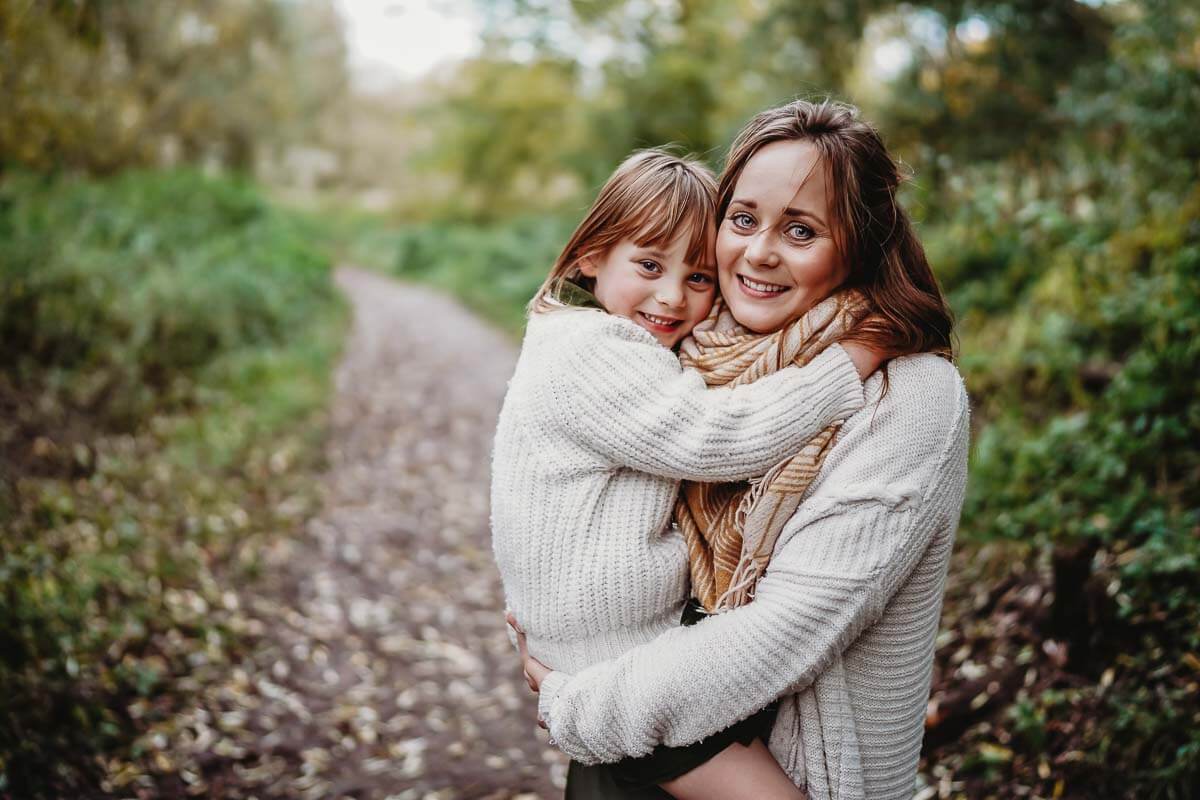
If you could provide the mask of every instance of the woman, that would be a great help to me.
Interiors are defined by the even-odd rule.
[[[643,755],[660,743],[676,746],[696,741],[779,701],[769,748],[794,781],[814,798],[903,798],[913,793],[945,576],[965,487],[968,399],[950,357],[951,318],[908,218],[896,201],[900,173],[876,132],[845,104],[796,102],[761,113],[738,135],[719,184],[718,281],[728,310],[745,331],[771,342],[826,298],[865,300],[867,314],[842,337],[867,343],[893,356],[885,371],[867,381],[868,405],[848,419],[825,452],[818,454],[810,481],[797,492],[795,512],[768,537],[770,561],[738,565],[746,602],[572,675],[553,672],[526,655],[524,664],[532,687],[541,691],[539,710],[556,743],[581,765]],[[692,581],[708,580],[712,565],[692,548]],[[597,785],[586,768],[573,764],[571,783]],[[738,581],[726,582],[722,602]]]

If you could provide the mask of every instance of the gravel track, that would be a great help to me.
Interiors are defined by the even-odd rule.
[[[204,701],[182,722],[192,733],[173,750],[202,773],[204,797],[271,798],[548,798],[560,796],[567,762],[535,725],[536,701],[526,688],[503,627],[501,585],[492,559],[488,525],[489,455],[495,420],[517,353],[511,342],[448,298],[427,289],[404,285],[369,272],[341,267],[335,281],[354,306],[354,327],[338,370],[322,512],[308,524],[305,535],[283,543],[265,556],[264,579],[237,591],[241,610],[261,624],[258,645],[221,685],[203,687]]]

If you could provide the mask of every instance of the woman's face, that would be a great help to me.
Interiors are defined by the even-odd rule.
[[[721,293],[735,320],[755,333],[772,333],[803,314],[845,282],[849,270],[842,264],[833,239],[826,171],[814,146],[806,141],[778,141],[762,147],[746,163],[735,185],[731,203],[720,221],[716,244],[716,255]]]

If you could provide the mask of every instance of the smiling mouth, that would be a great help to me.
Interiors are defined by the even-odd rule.
[[[671,332],[675,330],[682,324],[683,320],[654,315],[639,311],[637,312],[642,320],[648,323],[652,329],[662,332]]]
[[[753,297],[760,298],[767,298],[777,296],[787,291],[789,287],[748,278],[744,275],[738,274],[737,276],[739,284],[745,293]]]

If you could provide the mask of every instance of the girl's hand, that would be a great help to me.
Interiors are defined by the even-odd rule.
[[[529,687],[535,693],[539,692],[541,683],[552,670],[532,656],[528,652],[525,633],[518,623],[512,612],[508,611],[506,615],[506,621],[514,631],[516,635],[524,676]],[[539,716],[538,723],[541,727],[546,728],[545,722]]]
[[[864,381],[880,367],[885,359],[884,354],[874,350],[862,343],[850,341],[841,343],[843,348],[858,372],[860,379]]]

